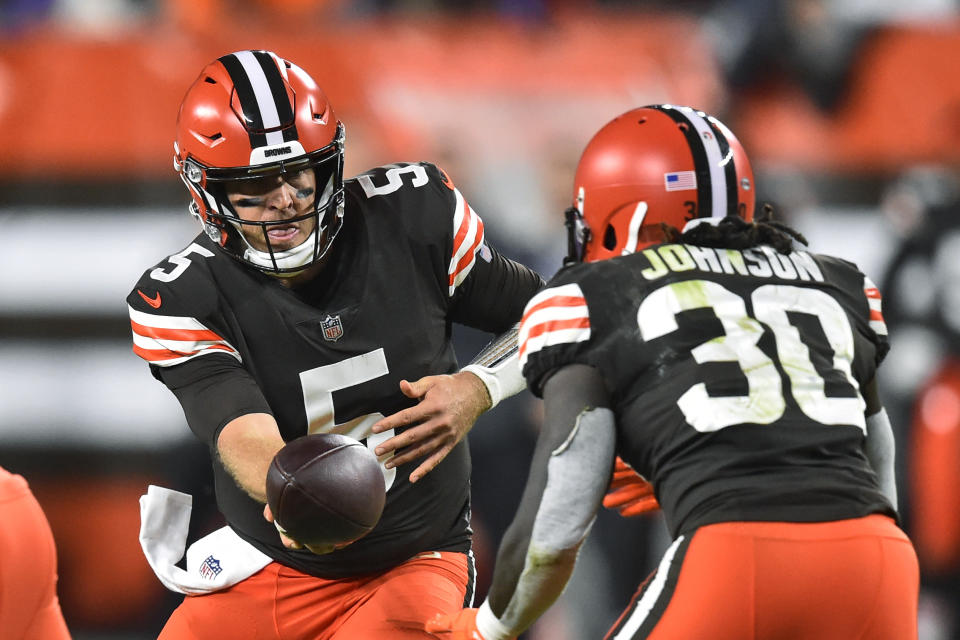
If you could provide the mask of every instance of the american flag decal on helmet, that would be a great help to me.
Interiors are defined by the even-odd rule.
[[[722,218],[728,215],[736,215],[739,201],[737,177],[737,171],[731,146],[723,130],[713,118],[691,108],[668,105],[661,105],[658,109],[672,118],[681,127],[692,155],[695,168],[695,176],[694,187],[697,191],[697,198],[699,202],[698,213],[700,217]],[[670,184],[668,178],[667,185],[669,191]]]
[[[270,145],[277,145],[298,139],[294,116],[294,106],[283,79],[284,63],[268,51],[240,51],[223,56],[219,60],[227,70],[234,84],[243,113],[244,124],[249,133],[251,147],[255,148]]]
[[[526,306],[519,330],[519,356],[521,369],[525,365],[530,355],[546,347],[559,344],[580,342],[590,340],[591,330],[588,307],[579,284],[573,283],[544,290],[532,297]]]
[[[459,285],[468,276],[476,261],[476,255],[484,246],[484,226],[482,220],[470,207],[458,190],[454,189],[456,204],[453,221],[453,230],[454,234],[452,255],[448,269],[448,295],[452,296]]]
[[[175,365],[196,357],[212,353],[226,353],[240,360],[239,352],[223,338],[192,317],[155,315],[137,311],[128,305],[133,335],[133,352],[151,364],[163,367]]]
[[[889,333],[882,314],[882,297],[879,290],[869,277],[864,277],[864,291],[869,307],[869,324],[876,334],[885,336]]]

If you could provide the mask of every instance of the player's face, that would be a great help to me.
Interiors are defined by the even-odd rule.
[[[249,180],[236,181],[227,187],[227,197],[240,219],[252,222],[281,222],[264,227],[253,225],[241,225],[244,236],[254,249],[266,252],[271,247],[275,252],[294,248],[306,241],[314,231],[317,218],[311,217],[282,224],[283,221],[292,220],[312,213],[316,196],[316,178],[313,170],[308,169],[295,173],[271,176]]]

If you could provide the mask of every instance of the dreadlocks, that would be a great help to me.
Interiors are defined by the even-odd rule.
[[[746,249],[762,245],[770,245],[781,254],[789,254],[793,249],[793,240],[807,245],[807,240],[801,233],[782,223],[773,220],[773,207],[766,203],[753,222],[748,222],[737,216],[727,216],[716,225],[708,224],[700,224],[682,233],[670,226],[664,230],[668,241],[713,248]]]

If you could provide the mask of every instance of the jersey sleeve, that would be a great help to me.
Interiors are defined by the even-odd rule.
[[[450,250],[446,262],[446,279],[447,293],[451,300],[450,320],[478,329],[498,333],[506,331],[520,320],[525,303],[545,284],[543,278],[530,268],[506,257],[490,246],[486,238],[484,223],[480,216],[469,204],[444,171],[434,165],[426,165],[441,176],[440,181],[453,195],[452,218],[450,222]]]
[[[232,420],[243,415],[254,413],[273,414],[267,401],[253,377],[233,358],[221,355],[191,359],[179,365],[155,369],[154,373],[174,394],[180,403],[189,427],[200,440],[214,450],[220,431]]]
[[[219,316],[218,303],[219,297],[213,286],[202,277],[202,268],[184,269],[171,278],[171,272],[165,271],[162,264],[144,273],[127,298],[128,312],[130,317],[134,353],[154,367],[164,368],[181,364],[192,359],[212,354],[225,354],[240,361],[240,354],[229,338],[223,318]],[[195,243],[186,250],[168,259],[172,264],[190,264],[188,256],[192,253],[200,253],[201,259],[212,252]]]
[[[887,326],[882,313],[882,296],[876,284],[853,263],[840,258],[820,254],[815,257],[823,268],[829,282],[833,284],[835,297],[842,303],[852,321],[853,327],[861,344],[869,345],[864,352],[869,363],[869,369],[874,370],[884,359],[890,348]]]
[[[887,326],[882,315],[882,296],[877,286],[868,276],[864,276],[863,287],[868,306],[868,325],[873,334],[877,348],[876,365],[880,364],[889,350],[889,336]]]
[[[144,273],[126,299],[131,323],[133,352],[148,364],[154,377],[164,383],[179,400],[190,428],[205,444],[214,445],[221,428],[233,418],[249,413],[270,413],[270,409],[256,383],[243,366],[241,356],[230,335],[228,322],[221,309],[216,288],[199,261],[216,257],[211,250],[196,243]]]
[[[367,197],[389,194],[395,208],[400,210],[408,240],[414,252],[426,256],[447,305],[450,321],[493,333],[503,333],[519,321],[524,305],[534,293],[545,285],[541,276],[527,267],[504,256],[490,246],[486,239],[484,222],[445,172],[434,164],[423,162],[397,164],[375,169],[356,179]]]
[[[555,370],[570,364],[592,364],[589,360],[586,347],[591,339],[591,322],[589,306],[580,283],[573,281],[564,281],[562,271],[548,286],[530,299],[524,310],[518,334],[520,366],[529,388],[537,397],[542,397],[543,386]]]

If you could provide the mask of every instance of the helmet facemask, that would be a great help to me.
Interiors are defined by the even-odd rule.
[[[193,197],[190,211],[198,217],[207,235],[230,256],[251,267],[275,276],[292,276],[323,260],[340,228],[344,212],[343,171],[344,131],[324,93],[303,69],[267,50],[244,50],[225,55],[207,65],[187,91],[178,114],[174,166]]]
[[[272,275],[287,277],[296,275],[325,257],[342,224],[344,203],[343,184],[343,126],[338,124],[336,139],[329,145],[316,151],[273,163],[223,169],[206,167],[191,159],[184,160],[181,177],[195,197],[190,210],[201,219],[206,233],[230,255],[243,263]],[[247,220],[240,215],[228,198],[228,188],[240,186],[243,182],[280,177],[285,187],[293,184],[292,180],[303,171],[312,171],[315,180],[313,188],[313,205],[309,212],[275,220]],[[307,238],[295,247],[281,248],[271,241],[270,230],[304,223],[313,222]],[[298,146],[295,141],[286,145]],[[200,202],[204,205],[201,213]]]

